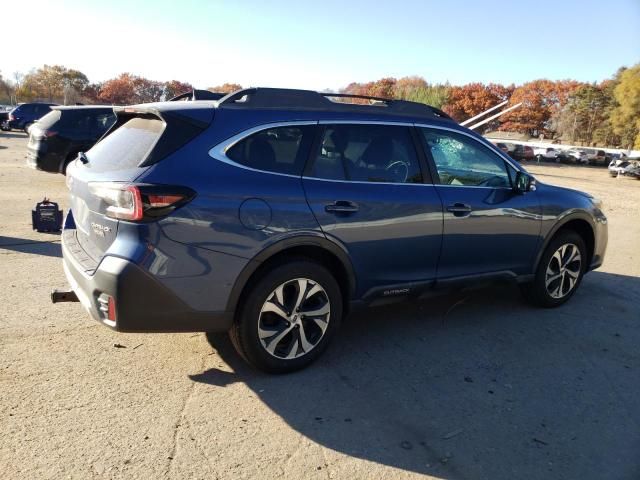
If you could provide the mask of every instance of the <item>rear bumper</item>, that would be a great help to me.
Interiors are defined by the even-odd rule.
[[[27,149],[26,162],[27,166],[39,170],[51,173],[60,173],[61,167],[61,160],[60,156],[54,153],[49,153],[42,147],[34,148],[29,145]]]
[[[197,311],[189,307],[172,292],[135,264],[122,258],[111,256],[105,256],[96,269],[89,274],[75,257],[71,250],[77,250],[70,235],[63,235],[62,249],[64,270],[69,284],[81,303],[94,319],[116,330],[124,332],[206,332],[227,331],[233,322],[232,312],[219,312]],[[100,299],[104,300],[108,296],[115,300],[115,322],[110,321],[101,307]]]

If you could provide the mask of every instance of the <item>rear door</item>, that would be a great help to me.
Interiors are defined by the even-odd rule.
[[[442,230],[442,205],[434,186],[426,182],[410,126],[382,124],[330,123],[321,126],[318,143],[305,172],[303,183],[308,202],[324,233],[347,249],[358,278],[358,296],[366,294],[387,296],[406,294],[410,290],[434,279],[440,250]]]
[[[447,129],[426,128],[420,127],[419,131],[436,177],[437,189],[442,199],[444,210],[444,225],[442,251],[438,268],[438,280],[443,279],[488,274],[529,274],[539,239],[541,224],[541,208],[535,190],[522,194],[515,192],[512,187],[516,170],[494,151],[471,136]]]

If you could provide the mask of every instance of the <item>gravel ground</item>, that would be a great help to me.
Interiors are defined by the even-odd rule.
[[[0,144],[0,346],[0,479],[78,478],[225,478],[331,478],[556,479],[640,479],[640,254],[640,181],[610,178],[603,169],[559,166],[529,166],[540,181],[583,189],[603,199],[610,222],[610,243],[604,267],[588,276],[570,303],[555,310],[533,309],[521,301],[515,288],[505,286],[437,297],[422,303],[379,308],[351,316],[325,356],[308,370],[287,376],[268,376],[249,370],[235,355],[225,337],[200,334],[117,334],[89,319],[78,304],[49,304],[49,289],[65,286],[58,237],[31,231],[29,209],[46,194],[66,208],[64,177],[29,170],[24,164],[25,135],[2,132]]]

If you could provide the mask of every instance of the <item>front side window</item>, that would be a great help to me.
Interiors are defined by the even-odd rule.
[[[293,125],[292,126],[276,127],[260,131],[238,142],[226,151],[226,156],[230,159],[239,164],[259,170],[294,175],[301,175],[309,151],[315,125]]]
[[[425,128],[420,128],[420,132],[424,138],[426,146],[433,159],[440,179],[440,183],[446,185],[485,187],[511,187],[511,173],[503,159],[480,143],[464,135],[448,131],[443,131]]]
[[[336,180],[395,183],[422,183],[422,175],[409,130],[405,126],[342,124],[338,125],[327,125],[324,129],[320,146],[310,172],[311,177]]]

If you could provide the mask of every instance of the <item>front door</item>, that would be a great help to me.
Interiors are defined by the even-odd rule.
[[[516,169],[490,148],[471,136],[445,129],[419,127],[419,131],[436,175],[437,190],[443,202],[444,216],[443,244],[438,269],[438,279],[500,273],[517,275],[531,273],[534,255],[539,241],[541,224],[541,209],[535,190],[522,194],[515,192],[512,186],[515,177]]]

